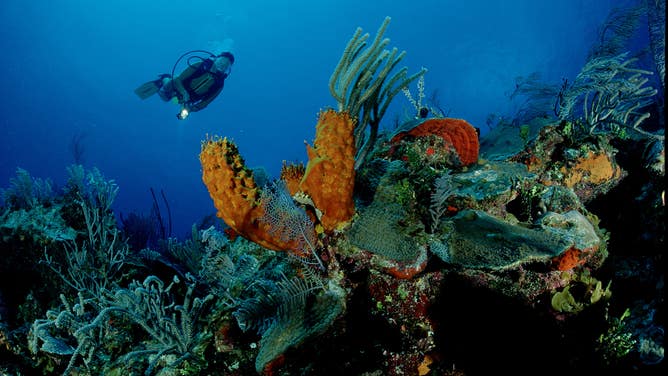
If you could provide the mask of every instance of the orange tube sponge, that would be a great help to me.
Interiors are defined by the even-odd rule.
[[[425,121],[408,131],[399,133],[392,138],[391,142],[396,143],[406,136],[419,137],[433,135],[443,138],[446,143],[453,146],[457,152],[462,166],[466,166],[478,162],[479,146],[478,134],[475,128],[465,120],[450,118],[434,118]]]
[[[289,192],[293,196],[300,190],[299,186],[305,172],[305,168],[302,163],[296,164],[289,164],[284,161],[280,173],[280,178],[284,181]]]
[[[260,202],[260,190],[257,186],[251,170],[247,168],[235,144],[225,138],[217,138],[203,141],[200,156],[200,161],[202,166],[203,180],[218,211],[217,216],[240,235],[262,246],[274,250],[294,250],[298,245],[296,240],[287,241],[280,239],[280,235],[273,235],[270,231],[270,225],[259,220],[264,214],[264,210]]]
[[[348,113],[335,111],[330,109],[320,113],[319,119],[316,127],[316,136],[313,147],[307,145],[307,152],[309,159],[304,176],[300,183],[301,190],[310,196],[314,204],[322,213],[320,220],[325,231],[330,232],[346,225],[353,216],[355,210],[353,198],[355,171],[354,166],[355,150],[353,133],[355,122]]]

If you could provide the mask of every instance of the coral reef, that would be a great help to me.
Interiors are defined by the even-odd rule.
[[[0,255],[8,261],[0,266],[0,373],[16,374],[273,375],[321,374],[382,375],[483,375],[502,372],[518,374],[622,371],[635,374],[657,370],[663,365],[663,255],[665,226],[664,149],[660,131],[645,133],[644,99],[654,98],[637,78],[626,77],[612,86],[632,84],[633,92],[618,101],[612,92],[589,96],[587,84],[562,99],[568,114],[562,119],[528,119],[530,112],[523,112],[524,127],[501,127],[486,136],[516,142],[513,147],[479,138],[476,129],[464,120],[447,118],[411,119],[391,134],[378,134],[379,123],[391,99],[417,77],[420,92],[424,87],[423,72],[407,77],[407,69],[390,74],[404,55],[383,49],[390,41],[383,39],[388,17],[368,49],[360,28],[354,33],[329,83],[339,108],[321,111],[306,165],[284,163],[279,180],[265,179],[247,167],[236,146],[226,138],[207,139],[201,149],[202,179],[226,228],[192,228],[189,240],[164,239],[153,247],[133,246],[118,228],[112,208],[119,187],[96,170],[70,166],[68,183],[61,192],[20,169],[3,196],[0,212]],[[596,65],[630,73],[620,55],[618,60],[596,60]],[[637,129],[637,138],[621,137],[620,129]],[[520,91],[537,93],[541,86],[524,86]],[[421,92],[414,106],[423,106]]]
[[[333,289],[320,285],[317,280],[296,278],[289,281],[285,277],[273,287],[274,294],[269,293],[272,288],[261,295],[259,299],[269,299],[273,301],[259,301],[253,300],[250,304],[242,305],[235,315],[243,327],[249,326],[248,321],[250,315],[258,315],[256,307],[263,304],[272,308],[276,311],[267,316],[261,315],[254,320],[261,321],[258,329],[262,337],[259,344],[259,350],[255,362],[255,368],[258,373],[271,367],[271,363],[281,357],[289,348],[299,345],[309,338],[324,332],[345,309],[345,296],[340,289]]]

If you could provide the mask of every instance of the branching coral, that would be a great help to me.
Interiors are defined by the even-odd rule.
[[[235,308],[239,303],[239,295],[257,280],[257,274],[260,269],[260,261],[250,251],[261,248],[243,238],[239,237],[233,242],[229,242],[223,234],[213,227],[202,231],[202,239],[206,245],[201,267],[197,278],[208,286],[210,291],[218,298],[220,303],[228,308]]]
[[[81,165],[70,165],[67,169],[69,175],[67,185],[67,189],[71,195],[78,199],[86,202],[89,206],[96,207],[101,213],[105,213],[109,212],[118,192],[118,186],[113,179],[106,179],[103,175],[96,167],[87,172]],[[108,220],[112,223],[115,223],[113,216]]]
[[[9,209],[30,209],[51,199],[53,195],[52,186],[52,182],[47,179],[33,178],[27,170],[21,168],[17,168],[16,176],[10,179],[10,187],[6,189],[0,189],[0,198]]]
[[[29,210],[21,209],[14,211],[10,210],[0,215],[0,230],[3,234],[7,231],[20,237],[28,235],[38,244],[46,244],[74,239],[77,235],[76,231],[67,225],[60,212],[61,206],[54,206],[46,207],[38,205]]]
[[[129,253],[128,245],[118,239],[118,231],[115,227],[113,213],[102,211],[100,207],[92,206],[85,200],[81,199],[78,203],[83,214],[86,226],[85,239],[80,245],[75,239],[65,241],[65,265],[61,265],[45,248],[44,253],[44,262],[52,270],[68,285],[80,293],[85,294],[86,298],[99,298],[105,290],[112,289],[117,278],[122,275],[121,272]]]
[[[628,128],[636,131],[645,136],[659,139],[663,139],[663,135],[644,130],[640,126],[651,114],[644,109],[650,104],[658,91],[650,86],[646,86],[648,79],[644,76],[653,74],[652,72],[632,67],[637,58],[627,58],[628,53],[623,53],[616,56],[608,56],[593,58],[586,63],[572,85],[565,85],[559,96],[559,117],[563,120],[573,120],[578,118],[579,106],[583,106],[581,112],[590,134],[603,133],[613,133],[618,134]]]
[[[127,289],[119,289],[114,294],[109,307],[105,308],[88,327],[94,327],[112,311],[121,314],[139,326],[150,335],[152,341],[148,345],[146,349],[132,351],[120,358],[118,362],[124,362],[134,357],[156,354],[154,359],[146,370],[144,375],[150,375],[157,362],[166,354],[175,354],[179,357],[169,365],[174,367],[189,358],[194,357],[202,350],[202,345],[209,335],[198,327],[204,306],[215,297],[209,294],[203,298],[194,297],[195,281],[188,273],[187,278],[187,290],[182,304],[174,305],[170,290],[180,280],[176,279],[166,287],[160,279],[154,276],[147,277],[142,284],[134,280]],[[82,331],[88,328],[83,328],[78,331]]]
[[[35,320],[28,335],[28,347],[32,354],[36,354],[41,351],[56,356],[69,356],[69,362],[62,375],[66,375],[72,372],[78,359],[82,358],[86,366],[92,361],[95,350],[99,345],[102,337],[101,333],[94,333],[90,331],[80,332],[80,330],[88,325],[87,319],[91,313],[91,308],[95,312],[97,304],[90,299],[86,300],[80,292],[76,305],[72,305],[68,302],[64,295],[60,295],[63,308],[59,310],[48,310],[45,319]],[[74,337],[77,343],[75,347],[69,344],[69,340],[63,338]]]
[[[111,180],[105,180],[98,170],[88,173],[88,183],[76,183],[77,204],[80,208],[85,224],[84,241],[78,242],[75,238],[64,242],[65,252],[64,256],[65,264],[61,264],[45,249],[44,263],[51,269],[68,285],[80,293],[84,294],[86,298],[98,298],[107,290],[112,289],[117,278],[122,275],[122,270],[129,253],[129,247],[118,238],[119,232],[116,227],[114,214],[109,210],[118,190],[118,186]],[[79,172],[75,174],[71,169],[70,176],[80,176]]]
[[[560,89],[558,85],[546,83],[541,80],[541,74],[538,72],[534,72],[526,76],[519,76],[515,78],[515,89],[508,95],[511,101],[521,97],[524,101],[519,104],[519,108],[512,120],[512,124],[518,127],[529,122],[536,117],[551,117],[555,113],[556,100]]]
[[[182,267],[174,269],[184,269],[179,273],[184,276],[184,273],[189,272],[194,275],[198,274],[202,265],[202,260],[205,254],[205,250],[204,243],[196,224],[193,224],[191,228],[191,238],[181,242],[174,238],[169,238],[162,242],[163,251],[159,257],[167,265],[176,264]]]
[[[637,5],[630,7],[618,7],[612,9],[601,26],[598,33],[598,41],[593,45],[588,59],[607,56],[614,56],[622,53],[635,33],[637,32],[641,17],[646,13],[645,5]]]
[[[72,306],[63,294],[61,298],[62,310],[49,310],[45,319],[35,320],[30,336],[30,349],[34,354],[39,351],[58,356],[69,356],[69,362],[63,374],[74,373],[80,360],[94,374],[94,368],[99,366],[99,359],[108,356],[99,354],[110,340],[106,337],[110,330],[108,321],[112,315],[119,315],[144,329],[151,338],[146,349],[129,351],[120,361],[151,354],[157,354],[145,373],[149,375],[163,354],[175,354],[179,356],[171,365],[175,365],[194,354],[196,347],[204,341],[206,334],[196,327],[203,305],[214,296],[209,295],[202,299],[193,297],[195,281],[186,274],[188,286],[182,305],[175,305],[170,291],[173,284],[165,288],[163,282],[154,276],[147,277],[143,284],[135,281],[126,289],[119,288],[119,283],[127,277],[125,267],[129,251],[127,244],[119,239],[114,216],[110,208],[118,190],[113,180],[106,180],[98,170],[86,173],[80,165],[69,168],[68,196],[75,199],[85,226],[83,233],[84,240],[70,239],[64,242],[64,255],[56,255],[53,249],[45,252],[44,263],[60,277],[66,285],[77,291],[78,303]],[[69,345],[73,339],[77,345]]]
[[[364,161],[368,153],[372,150],[377,138],[379,124],[394,96],[410,83],[426,72],[424,68],[415,74],[408,76],[408,69],[404,67],[390,77],[392,71],[405,55],[405,51],[399,52],[396,47],[389,51],[384,48],[390,43],[388,38],[383,39],[383,35],[390,21],[390,17],[386,17],[378,31],[371,45],[367,47],[368,33],[362,35],[362,28],[357,28],[353,36],[347,45],[329,81],[330,92],[338,103],[338,112],[345,111],[357,120],[354,133],[357,154],[355,168],[358,169]]]
[[[443,111],[439,108],[437,104],[429,105],[427,103],[423,102],[425,98],[425,75],[423,74],[419,76],[417,83],[417,99],[414,98],[408,86],[402,87],[402,92],[414,108],[416,112],[416,118],[426,118],[430,112],[437,117],[445,117]],[[432,96],[432,100],[435,100],[435,92]],[[423,68],[423,73],[427,73],[427,70]]]
[[[113,294],[106,290],[105,296],[96,302],[79,294],[79,302],[72,307],[62,295],[63,310],[59,311],[53,310],[48,312],[46,319],[36,320],[32,327],[29,339],[31,352],[43,351],[55,355],[70,355],[70,360],[63,374],[74,373],[77,361],[80,357],[87,367],[93,363],[95,353],[105,341],[106,321],[114,314],[126,319],[142,328],[151,337],[145,348],[130,351],[115,361],[121,364],[134,358],[155,355],[144,373],[149,376],[158,362],[163,360],[162,355],[174,354],[179,357],[168,365],[174,367],[203,350],[201,347],[209,335],[197,326],[205,305],[214,298],[211,294],[203,298],[193,297],[195,284],[193,279],[188,276],[188,287],[182,305],[174,305],[171,290],[178,279],[166,287],[162,281],[154,276],[148,276],[142,284],[134,280],[127,289],[117,289]],[[77,346],[73,347],[56,335],[62,335],[61,330],[76,340]],[[97,308],[101,303],[103,308]]]
[[[647,1],[646,3],[648,20],[648,33],[649,35],[650,47],[661,85],[662,93],[665,88],[665,36],[666,30],[665,17],[665,1]]]

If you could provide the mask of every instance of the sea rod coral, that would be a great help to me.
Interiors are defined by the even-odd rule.
[[[408,68],[404,67],[391,76],[390,74],[396,66],[405,56],[405,51],[399,52],[396,47],[389,51],[384,49],[391,41],[387,38],[383,39],[383,35],[390,22],[391,18],[386,16],[371,45],[367,47],[366,42],[369,37],[368,33],[362,35],[362,28],[357,28],[353,36],[346,47],[329,81],[330,92],[337,102],[339,112],[345,111],[357,120],[354,131],[355,147],[357,151],[355,167],[357,170],[364,163],[368,154],[372,151],[377,139],[380,122],[393,98],[413,81],[427,72],[424,68],[412,75],[408,76]]]

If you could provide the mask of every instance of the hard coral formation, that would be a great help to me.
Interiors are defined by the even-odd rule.
[[[330,232],[346,225],[354,213],[355,209],[353,198],[355,153],[353,134],[355,122],[347,112],[337,112],[333,110],[328,110],[321,113],[316,128],[316,137],[313,148],[307,144],[307,151],[309,159],[304,176],[300,183],[301,190],[310,196],[314,204],[322,213],[320,220],[325,230]]]
[[[264,215],[264,208],[260,203],[260,190],[257,186],[251,170],[247,168],[235,144],[225,138],[203,141],[200,156],[202,168],[202,178],[218,211],[217,216],[240,235],[264,247],[274,250],[289,250],[297,248],[297,239],[282,239],[271,231],[270,224],[260,220]]]
[[[478,133],[474,127],[466,121],[461,119],[447,118],[434,118],[425,121],[410,130],[396,134],[391,140],[392,143],[396,143],[407,137],[417,138],[431,136],[437,136],[442,138],[445,142],[447,147],[451,147],[455,149],[459,157],[460,162],[462,166],[467,166],[477,162],[479,151],[479,146]]]

